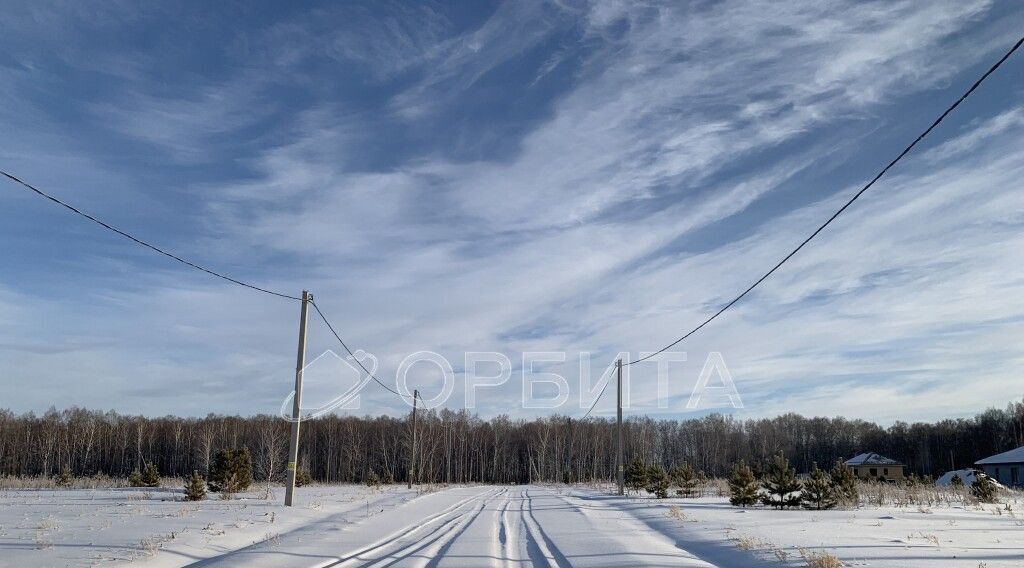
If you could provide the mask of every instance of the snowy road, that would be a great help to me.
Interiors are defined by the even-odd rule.
[[[229,500],[213,499],[186,503],[179,488],[132,489],[0,490],[0,565],[30,568],[60,566],[235,567],[470,566],[559,566],[714,566],[720,568],[782,568],[808,565],[805,555],[828,552],[848,565],[878,568],[918,568],[959,567],[1020,568],[1024,558],[1024,493],[1007,494],[1003,502],[985,505],[961,502],[950,491],[934,493],[932,503],[864,504],[857,508],[820,511],[732,508],[724,496],[655,499],[645,496],[618,497],[610,485],[490,486],[420,487],[411,491],[402,486],[324,485],[301,488],[294,507],[282,507],[280,491],[255,490]]]
[[[225,567],[234,566],[315,567],[347,568],[357,566],[433,567],[538,566],[558,567],[577,566],[599,567],[624,566],[711,566],[675,544],[670,538],[652,530],[625,511],[598,502],[578,500],[542,487],[464,487],[428,494],[355,523],[345,524],[329,518],[241,550],[203,561],[193,566]]]

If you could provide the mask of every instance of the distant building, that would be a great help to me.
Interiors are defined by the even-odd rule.
[[[853,469],[855,475],[861,479],[896,480],[900,480],[904,478],[904,464],[880,455],[876,453],[864,453],[856,456],[845,462],[847,466]]]
[[[963,469],[949,471],[945,473],[936,480],[936,486],[945,487],[951,486],[953,477],[958,476],[966,487],[970,487],[977,479],[977,471],[972,468],[967,468]]]
[[[1001,487],[1004,485],[993,479],[987,474],[980,470],[972,468],[966,469],[949,471],[944,474],[936,481],[936,485],[947,487],[952,485],[952,478],[956,476],[960,477],[964,487],[970,488],[979,478],[985,478]]]
[[[975,465],[982,469],[990,478],[1008,487],[1024,487],[1024,446],[976,461]]]

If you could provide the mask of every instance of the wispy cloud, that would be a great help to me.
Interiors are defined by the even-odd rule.
[[[0,155],[36,172],[54,156],[80,155],[90,164],[89,185],[105,168],[118,173],[118,217],[187,255],[282,290],[312,289],[347,337],[378,356],[386,374],[413,350],[433,349],[460,361],[464,351],[593,350],[596,363],[622,350],[656,349],[735,294],[805,236],[903,140],[905,114],[948,105],[946,95],[1005,43],[1005,19],[991,2],[833,3],[772,6],[735,1],[701,6],[666,3],[512,4],[458,15],[443,7],[335,7],[227,22],[217,39],[184,29],[212,60],[199,62],[189,48],[134,52],[123,66],[116,59],[135,40],[115,21],[115,45],[87,45],[88,59],[103,58],[108,89],[61,104],[38,97],[36,71],[27,71],[51,53],[12,51],[14,81],[0,86],[0,96],[46,124],[51,135],[0,145]],[[692,356],[674,375],[672,395],[684,401],[708,350],[722,351],[753,415],[793,410],[884,419],[964,413],[1001,401],[1013,384],[1013,337],[1020,332],[1020,282],[1011,276],[1019,263],[1021,110],[991,98],[939,132],[945,140],[914,156],[758,292],[685,346]],[[30,355],[11,378],[42,377],[15,407],[102,403],[102,393],[120,393],[131,408],[155,412],[268,411],[287,393],[294,349],[294,310],[158,264],[114,266],[99,260],[124,256],[107,241],[79,243],[95,262],[73,264],[96,289],[70,294],[53,307],[63,326],[33,321],[0,295],[0,342]],[[479,411],[506,412],[519,397],[519,383],[492,390]],[[651,367],[634,369],[634,404],[650,403],[655,393]],[[372,391],[363,398],[365,412],[402,410],[387,393]],[[53,187],[75,187],[82,172],[76,166],[43,177]],[[177,394],[178,387],[207,394],[202,411]],[[314,326],[311,351],[334,346],[323,328]],[[81,86],[58,66],[45,69],[49,79]],[[154,69],[177,57],[170,86]],[[103,193],[90,193],[94,212],[104,213]],[[231,394],[240,382],[253,394],[249,402]],[[58,391],[61,383],[84,384],[97,375],[92,387]],[[0,283],[21,295],[23,284],[13,277]],[[21,272],[34,260],[9,252]],[[76,62],[75,54],[53,46],[62,62]],[[33,30],[62,26],[33,18]],[[100,267],[128,278],[100,277]],[[0,365],[14,352],[0,346]],[[145,13],[131,24],[160,19]]]

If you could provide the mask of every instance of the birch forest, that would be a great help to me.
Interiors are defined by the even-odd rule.
[[[991,409],[974,417],[928,423],[897,423],[887,427],[860,420],[840,418],[808,418],[796,414],[744,420],[718,414],[679,421],[634,416],[625,421],[625,458],[669,467],[686,462],[710,476],[724,476],[739,458],[754,464],[781,450],[800,472],[869,450],[904,462],[912,473],[935,476],[954,467],[969,467],[975,460],[1024,444],[1024,402],[1013,402],[1004,409]],[[68,467],[74,476],[108,475],[121,478],[146,463],[156,463],[161,475],[183,477],[196,471],[204,474],[219,449],[247,447],[252,455],[256,480],[279,480],[284,472],[290,423],[273,416],[142,417],[75,408],[38,415],[0,411],[0,476],[53,476]],[[483,420],[467,411],[421,411],[418,417],[418,481],[434,483],[482,482],[487,483],[570,482],[612,479],[615,454],[615,419],[579,419],[563,416],[516,420],[505,415]],[[371,471],[382,478],[403,481],[408,477],[411,452],[411,422],[408,417],[359,417],[332,415],[302,422],[300,466],[321,482],[363,482]]]

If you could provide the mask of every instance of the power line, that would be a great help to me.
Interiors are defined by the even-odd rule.
[[[376,377],[372,372],[367,369],[355,354],[348,346],[328,320],[314,300],[309,303],[311,303],[320,317],[334,336],[344,349],[365,373],[382,387],[392,393],[406,400],[414,398],[407,395],[403,394],[392,388]]]
[[[65,208],[99,225],[104,228],[162,255],[193,268],[213,276],[247,288],[275,296],[293,300],[302,301],[299,297],[270,290],[239,280],[199,265],[134,236],[105,222],[58,198],[43,191],[31,184],[1,169],[0,174],[44,198]],[[405,399],[411,398],[389,387],[368,370],[355,356],[314,301],[312,304],[321,318],[338,341],[364,371],[383,388]]]
[[[611,381],[610,377],[608,382],[607,381],[601,391],[596,398],[588,410],[583,416],[581,420],[587,419],[593,411],[598,403],[601,399],[604,393]]]
[[[962,95],[950,106],[925,130],[866,184],[812,233],[768,271],[741,293],[697,326],[666,346],[648,355],[625,364],[629,366],[647,360],[673,347],[686,339],[704,327],[738,302],[769,277],[820,233],[859,198],[933,130],[954,110],[965,100],[1024,43],[1024,37],[1021,37],[1008,52],[1007,52],[995,63]]]
[[[704,327],[738,302],[769,277],[820,233],[858,199],[905,156],[963,102],[1024,43],[1023,36],[1018,41],[924,131],[813,232],[762,276],[737,296],[697,326],[663,348],[625,364],[632,365],[649,359],[662,353],[688,338]],[[99,225],[104,228],[153,251],[190,267],[234,284],[275,296],[292,300],[302,300],[298,297],[274,291],[251,284],[201,266],[123,231],[49,194],[1,169],[0,174],[35,193]],[[338,341],[364,371],[377,383],[390,392],[405,399],[409,397],[389,387],[362,364],[336,331],[316,303],[312,303],[318,314]],[[607,389],[607,382],[584,417],[589,416]]]
[[[5,171],[0,170],[0,174],[41,196],[99,225],[104,228],[130,240],[140,245],[183,264],[213,276],[238,285],[254,290],[275,296],[292,300],[301,300],[301,298],[263,288],[231,277],[201,266],[147,242],[113,226],[85,212],[80,209],[49,194]]]

